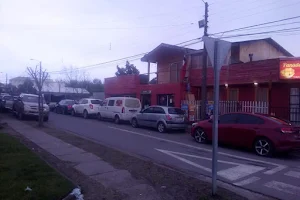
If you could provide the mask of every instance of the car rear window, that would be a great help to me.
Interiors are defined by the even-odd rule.
[[[66,103],[65,104],[71,105],[75,103],[76,102],[72,100],[68,100],[64,102]]]
[[[139,108],[140,106],[140,101],[137,99],[125,99],[125,107],[132,108]]]
[[[91,104],[99,104],[99,106],[102,102],[99,100],[91,100]]]
[[[184,111],[178,108],[168,108],[168,113],[170,114],[174,114],[183,115],[184,113]]]
[[[278,124],[288,125],[292,125],[291,124],[289,121],[275,117],[272,116],[268,116],[267,118],[274,122]]]

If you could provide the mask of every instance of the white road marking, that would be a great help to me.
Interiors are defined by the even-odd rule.
[[[163,138],[153,136],[140,133],[133,131],[123,129],[111,126],[108,126],[108,128],[126,132],[137,135],[149,138],[167,142],[183,146],[200,150],[208,152],[212,152],[212,150],[210,149],[203,148],[192,145],[187,144],[171,140]],[[264,174],[271,175],[276,173],[288,167],[286,166],[266,161],[256,159],[241,157],[243,156],[237,156],[222,152],[218,152],[219,155],[223,155],[229,157],[243,160],[261,163],[269,165],[277,166],[276,167],[272,169],[265,172]]]
[[[198,168],[202,169],[208,172],[211,172],[211,169],[198,164],[186,159],[171,153],[167,151],[162,150],[158,150],[157,148],[157,150],[166,154],[179,160],[186,163]]]
[[[264,173],[264,174],[271,175],[283,170],[283,169],[287,168],[287,166],[279,165],[277,167],[272,169],[265,172]]]
[[[279,191],[294,195],[300,196],[300,187],[296,187],[296,186],[284,183],[282,182],[273,181],[269,182],[263,185],[269,188],[278,190]]]
[[[242,186],[250,184],[255,182],[261,179],[258,177],[254,177],[256,176],[252,177],[251,177],[242,181],[234,183],[233,184],[238,186]]]
[[[288,172],[284,174],[284,175],[296,178],[300,179],[300,172],[294,171],[288,171]]]
[[[256,173],[265,169],[265,167],[261,167],[248,165],[241,165],[231,168],[219,171],[218,170],[218,175],[219,175],[231,181],[235,181],[239,179],[250,175]]]
[[[220,160],[217,162],[221,163],[233,165],[237,165],[238,166],[234,167],[224,170],[218,171],[218,175],[231,181],[235,181],[236,180],[250,175],[254,173],[256,173],[265,169],[264,167],[259,167],[251,165],[246,165],[239,163],[231,162]],[[181,161],[204,170],[211,173],[211,169],[198,164],[182,157],[178,156],[178,155],[190,157],[207,160],[211,161],[213,159],[209,158],[200,156],[171,151],[159,149],[156,149],[156,150],[166,154],[175,158]]]

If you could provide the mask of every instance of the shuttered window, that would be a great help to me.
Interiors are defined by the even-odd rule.
[[[179,79],[179,73],[178,64],[176,63],[172,63],[170,66],[170,82],[173,83],[177,83]]]
[[[239,91],[237,88],[229,88],[228,91],[228,101],[238,101],[238,97]]]
[[[268,102],[268,95],[269,91],[268,88],[257,88],[256,93],[256,101],[264,102]]]

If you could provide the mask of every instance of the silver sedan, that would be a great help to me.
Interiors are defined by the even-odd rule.
[[[186,118],[185,120],[184,112],[179,108],[160,106],[151,106],[143,110],[135,116],[133,117],[131,121],[132,127],[136,127],[141,126],[157,128],[157,130],[161,133],[168,131],[166,130],[176,129],[180,129],[185,130],[187,127]]]

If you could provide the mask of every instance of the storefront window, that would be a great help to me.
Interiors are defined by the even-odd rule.
[[[174,107],[175,105],[174,99],[174,95],[170,94],[172,95],[168,94],[164,94],[162,95],[158,95],[158,97],[157,104],[161,106],[163,106]]]

